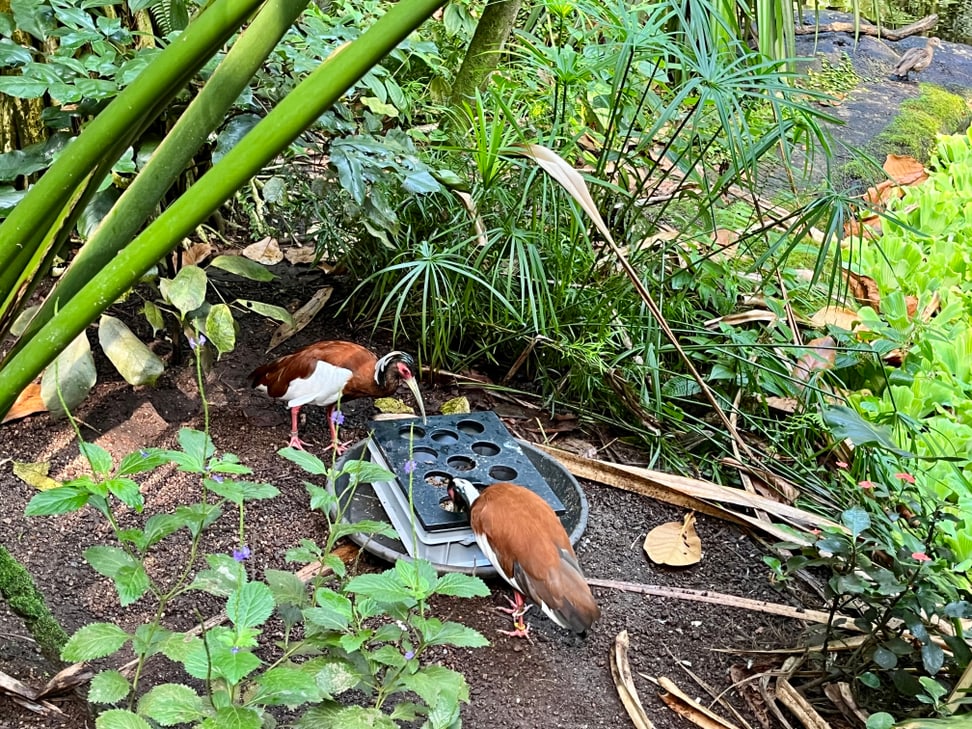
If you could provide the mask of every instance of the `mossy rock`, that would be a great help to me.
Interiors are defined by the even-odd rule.
[[[61,650],[69,637],[51,613],[46,604],[43,596],[36,587],[30,574],[7,550],[0,546],[0,595],[5,599],[12,610],[25,621],[27,627],[45,657],[54,665],[59,665]]]

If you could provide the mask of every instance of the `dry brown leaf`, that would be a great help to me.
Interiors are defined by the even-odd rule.
[[[734,258],[737,254],[737,248],[736,243],[740,237],[738,232],[723,228],[718,228],[712,233],[713,246],[717,251],[716,258],[721,259]]]
[[[624,630],[616,636],[611,655],[610,665],[613,678],[620,698],[636,729],[654,729],[654,725],[647,716],[642,705],[633,681],[627,656],[629,645],[628,631]]]
[[[267,351],[268,353],[308,325],[327,302],[333,293],[333,287],[328,286],[317,291],[306,304],[293,314],[293,325],[287,324],[281,324],[272,336]]]
[[[729,670],[730,678],[735,689],[743,699],[758,722],[763,729],[770,729],[773,725],[767,706],[768,702],[759,689],[753,685],[753,679],[758,673],[762,673],[766,669],[758,669],[754,666],[738,664],[733,664]]]
[[[846,682],[824,684],[823,692],[831,702],[841,713],[851,726],[865,727],[867,722],[867,715],[858,707],[850,687]]]
[[[288,248],[284,253],[284,258],[293,265],[313,263],[316,258],[316,250],[312,247],[299,246]]]
[[[46,412],[47,409],[41,396],[41,387],[39,382],[35,382],[29,384],[18,396],[16,400],[2,420],[3,423],[19,419],[35,413]]]
[[[658,526],[648,532],[643,544],[643,548],[646,553],[655,563],[673,566],[685,566],[698,563],[702,555],[702,548],[701,541],[695,528],[695,517],[694,512],[689,512],[684,518],[683,522],[669,522]]]
[[[56,480],[48,476],[50,468],[50,463],[46,462],[30,463],[24,463],[13,461],[13,473],[24,482],[40,491],[44,491],[59,487],[61,484]]]
[[[810,320],[812,325],[816,328],[823,329],[828,325],[832,325],[850,331],[854,331],[861,328],[860,317],[857,312],[851,310],[844,307],[840,307],[828,306],[818,311],[812,315]]]
[[[773,396],[766,396],[760,399],[769,407],[782,412],[793,414],[797,412],[801,409],[801,403],[795,398],[785,398]]]
[[[814,339],[807,343],[809,350],[799,358],[791,371],[791,376],[798,385],[798,389],[802,391],[810,378],[815,372],[832,369],[836,362],[836,341],[830,335]]]
[[[923,308],[920,316],[920,320],[926,323],[937,314],[941,306],[941,301],[939,293],[936,290],[933,294],[928,304]]]
[[[247,258],[266,265],[274,265],[281,262],[284,258],[283,254],[280,249],[278,243],[274,238],[268,236],[263,239],[244,248],[241,253]]]
[[[721,717],[709,709],[703,706],[683,692],[674,682],[666,677],[659,677],[658,684],[666,693],[660,695],[661,700],[667,704],[672,710],[703,729],[738,729],[736,725]]]
[[[916,185],[924,181],[928,176],[923,164],[913,157],[893,154],[888,154],[883,168],[894,183],[900,185]]]
[[[880,293],[876,282],[873,278],[859,274],[849,270],[844,269],[843,273],[850,292],[859,304],[869,306],[876,311],[880,311]]]
[[[211,256],[213,249],[212,245],[208,243],[201,242],[190,245],[182,254],[182,266],[197,265]]]

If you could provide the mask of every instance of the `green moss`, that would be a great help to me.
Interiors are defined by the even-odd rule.
[[[15,613],[21,617],[45,656],[56,665],[60,662],[60,652],[69,637],[50,612],[41,593],[37,589],[29,573],[7,550],[0,546],[0,593]]]

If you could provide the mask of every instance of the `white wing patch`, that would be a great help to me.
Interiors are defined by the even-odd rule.
[[[292,380],[286,392],[281,399],[287,401],[287,406],[292,408],[308,404],[314,404],[320,406],[326,406],[337,402],[344,387],[351,378],[353,374],[351,370],[333,365],[323,361],[318,361],[314,371],[306,378],[297,378]]]

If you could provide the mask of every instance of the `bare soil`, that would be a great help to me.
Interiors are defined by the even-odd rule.
[[[511,592],[505,583],[491,580],[492,596],[475,600],[439,599],[432,604],[435,615],[474,626],[491,640],[491,646],[476,650],[441,650],[431,658],[463,672],[471,686],[471,701],[463,710],[464,727],[630,727],[612,678],[608,653],[622,629],[631,634],[630,665],[646,711],[659,729],[690,725],[661,703],[651,677],[667,676],[705,703],[731,686],[729,666],[764,660],[748,651],[793,646],[803,628],[798,622],[727,607],[596,588],[603,615],[586,637],[573,636],[531,610],[532,643],[497,633],[508,626],[508,617],[495,610]],[[109,542],[109,527],[91,510],[56,518],[24,518],[24,508],[34,491],[12,473],[11,462],[50,462],[52,477],[66,480],[86,470],[68,423],[40,415],[2,426],[0,453],[0,542],[28,567],[68,634],[91,621],[114,621],[130,631],[150,617],[152,607],[146,599],[121,609],[112,585],[86,565],[82,553],[87,546]],[[240,317],[238,348],[215,364],[206,383],[212,436],[219,451],[236,453],[254,472],[254,478],[274,483],[282,493],[275,499],[250,503],[246,526],[252,574],[259,577],[266,568],[293,569],[283,555],[302,538],[323,540],[324,517],[310,510],[303,482],[307,475],[275,454],[287,441],[290,418],[285,408],[248,389],[245,375],[270,356],[264,354],[274,325],[252,314]],[[641,547],[645,535],[653,526],[685,516],[680,510],[640,496],[587,482],[583,484],[591,507],[588,527],[576,550],[588,577],[693,588],[796,605],[795,598],[772,587],[761,557],[767,550],[731,525],[700,515],[697,526],[706,552],[699,565],[670,570],[650,564]],[[134,389],[123,383],[108,363],[99,359],[100,382],[78,413],[85,439],[96,441],[118,457],[146,445],[171,447],[181,426],[203,427],[194,369],[185,361],[168,369],[155,388]],[[38,687],[59,668],[43,661],[20,619],[0,601],[0,670]],[[144,515],[122,514],[126,524],[198,499],[199,483],[172,469],[152,473],[143,481]],[[303,301],[327,281],[320,274],[283,265],[273,289],[240,291],[253,285],[227,280],[219,284],[226,299],[242,296],[278,302]],[[39,717],[0,696],[0,727],[94,727],[93,713],[80,691],[59,702],[64,718]],[[497,409],[513,432],[528,435],[534,431],[527,416],[480,389],[422,383],[430,415],[446,400],[462,393],[475,409]],[[274,356],[319,339],[343,338],[387,348],[333,314],[329,307],[305,330],[274,352]],[[218,600],[197,593],[173,606],[163,621],[172,629],[188,629],[220,609]],[[186,542],[172,538],[162,543],[148,565],[154,577],[166,580],[184,565]],[[234,515],[226,515],[206,534],[204,550],[226,553],[236,546]],[[376,412],[370,400],[346,404],[345,437],[364,437],[366,422]],[[322,409],[308,408],[302,431],[321,450],[327,434]],[[149,664],[147,683],[185,680],[177,666],[159,657]],[[759,725],[734,688],[725,695],[753,725]],[[366,554],[357,565],[360,570],[384,570],[388,565]],[[119,314],[143,331],[132,306]],[[98,668],[118,667],[127,657],[99,661]],[[170,353],[171,344],[158,343],[160,354]],[[574,432],[574,439],[598,436]]]

